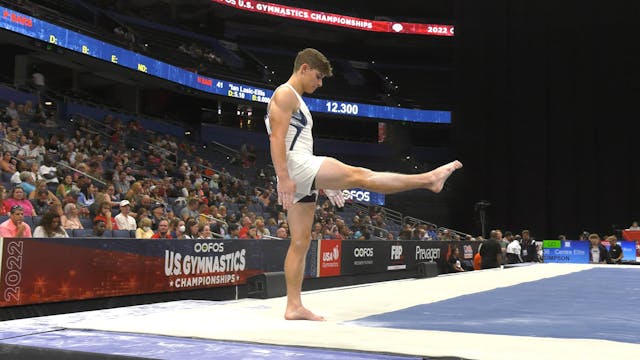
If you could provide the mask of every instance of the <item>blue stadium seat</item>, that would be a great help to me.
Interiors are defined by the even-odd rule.
[[[72,230],[68,230],[68,233],[70,232],[69,231],[72,231],[72,234],[68,234],[73,237],[81,237],[79,238],[86,237],[93,237],[93,229],[76,229]],[[113,234],[111,230],[105,230],[105,232],[103,236],[105,238],[112,238]]]
[[[33,217],[31,216],[24,216],[24,222],[30,226],[33,230],[37,224],[35,226],[33,222]]]
[[[40,222],[42,218],[42,215],[38,215],[33,217],[32,218],[33,226],[34,228],[38,226],[39,226]]]
[[[92,233],[93,235],[93,230],[91,229],[75,229],[71,230],[68,230],[69,233],[69,231],[72,233],[68,234],[72,237],[91,237]]]
[[[115,238],[131,238],[131,231],[129,230],[112,230],[112,236]],[[135,235],[134,236],[135,238]]]
[[[88,218],[80,218],[80,221],[84,228],[85,229],[92,229],[93,225],[92,219]]]

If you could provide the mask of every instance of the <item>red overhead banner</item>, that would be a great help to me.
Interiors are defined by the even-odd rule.
[[[452,25],[397,22],[371,20],[336,14],[294,7],[259,1],[229,0],[212,0],[213,2],[243,10],[249,11],[287,18],[349,28],[366,31],[409,34],[436,36],[454,36],[454,28]]]

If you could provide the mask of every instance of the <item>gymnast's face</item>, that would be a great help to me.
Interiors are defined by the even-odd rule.
[[[316,69],[313,69],[306,64],[302,64],[301,71],[303,76],[304,92],[310,94],[312,94],[318,88],[322,87],[324,75]]]

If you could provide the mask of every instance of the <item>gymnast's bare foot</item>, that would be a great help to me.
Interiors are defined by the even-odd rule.
[[[443,188],[445,183],[448,178],[455,170],[459,169],[463,166],[461,162],[456,160],[435,169],[425,174],[428,175],[429,180],[426,188],[434,192],[435,193],[439,193]]]
[[[301,320],[322,321],[327,321],[324,317],[315,314],[303,306],[300,306],[292,309],[288,308],[287,309],[284,316],[286,320]]]

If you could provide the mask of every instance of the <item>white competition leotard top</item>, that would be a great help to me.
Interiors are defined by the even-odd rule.
[[[302,152],[310,154],[313,154],[313,141],[312,132],[313,120],[308,108],[302,98],[293,87],[293,86],[288,83],[284,83],[277,88],[274,92],[274,94],[283,86],[288,86],[298,99],[299,103],[299,107],[292,115],[290,119],[290,124],[285,139],[286,149],[287,153],[292,152]],[[268,111],[265,120],[267,131],[270,136],[271,132]]]

